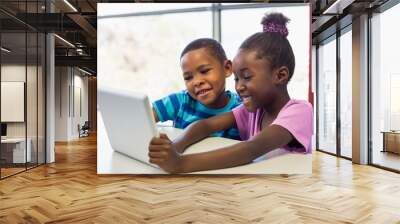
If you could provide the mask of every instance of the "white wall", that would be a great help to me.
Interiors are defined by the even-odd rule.
[[[26,69],[25,65],[12,64],[7,65],[1,65],[1,81],[11,81],[26,82],[25,77],[26,79],[26,72],[27,72],[30,85],[36,85],[36,81],[31,80],[29,76],[32,74],[36,74],[36,67],[28,65]],[[7,137],[25,137],[25,131],[26,122],[7,122]],[[31,88],[27,88],[28,92],[27,93],[28,98],[27,101],[28,103],[33,102],[32,97],[36,99],[36,89]],[[28,122],[36,121],[37,117],[36,118],[36,113],[31,113],[32,108],[29,109],[27,116]],[[31,129],[36,130],[36,126],[29,123],[28,126],[28,137],[30,137],[29,134],[34,132],[29,130]],[[36,104],[32,105],[27,105],[32,107],[34,106],[33,110],[36,110]],[[7,110],[7,108],[2,108],[2,110]]]
[[[1,81],[1,109],[2,107],[1,114],[1,122],[24,122],[24,118],[25,86],[25,82],[7,82]]]
[[[34,66],[28,65],[26,68],[25,64],[3,64],[1,67],[1,82],[24,82],[26,86],[26,107],[24,101],[21,110],[24,115],[26,111],[26,121],[16,122],[7,122],[7,137],[12,138],[24,138],[25,134],[30,140],[31,145],[30,146],[32,152],[31,154],[34,162],[36,162],[36,158],[39,158],[39,164],[44,162],[44,153],[45,148],[44,135],[45,134],[44,127],[45,123],[44,118],[44,86],[42,69],[41,66]],[[15,113],[11,108],[1,107],[2,112]],[[7,95],[2,95],[2,98],[7,98]],[[38,152],[40,156],[36,156]]]
[[[25,65],[11,64],[9,65],[2,65],[1,68],[1,81],[4,82],[22,82],[26,83],[25,77],[26,75],[26,69]],[[7,122],[8,126],[7,129],[7,135],[10,137],[24,137],[25,135],[25,126],[23,121],[21,122]],[[7,113],[9,113],[9,108],[1,108],[2,112],[2,114]],[[28,74],[30,74],[30,72],[33,68],[32,66],[28,66]],[[7,98],[7,96],[2,96],[2,98]],[[23,110],[23,114],[24,112],[24,108],[20,108]]]
[[[83,124],[84,122],[88,120],[88,78],[87,76],[75,75],[75,84],[74,82],[75,87],[76,87],[80,88],[81,92],[81,106],[82,106],[81,110],[81,115],[76,117],[80,118],[79,119],[79,122]]]
[[[69,67],[56,67],[55,100],[55,120],[56,125],[55,130],[55,141],[67,141],[79,138],[78,125],[83,125],[88,119],[88,78],[84,76],[80,71],[75,68]]]
[[[68,67],[56,67],[55,70],[55,141],[68,141],[68,122],[69,112],[68,110],[69,106],[68,99],[69,101],[68,90],[68,86],[70,82],[70,77],[68,74]]]

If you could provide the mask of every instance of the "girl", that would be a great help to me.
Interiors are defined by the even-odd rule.
[[[156,121],[163,121],[172,120],[174,123],[174,127],[183,129],[193,122],[206,118],[230,111],[240,104],[240,99],[236,94],[229,91],[225,91],[225,79],[232,74],[232,62],[227,59],[225,52],[221,45],[216,40],[207,38],[201,38],[193,41],[186,46],[181,55],[181,66],[187,90],[176,93],[170,95],[153,103],[153,113]],[[214,133],[213,136],[217,136],[235,139],[239,139],[239,134],[236,127],[229,127],[231,128]]]
[[[313,123],[313,110],[311,105],[306,101],[290,99],[287,89],[287,85],[293,74],[295,65],[295,58],[291,47],[287,39],[288,32],[286,26],[288,19],[280,13],[272,13],[262,18],[263,32],[255,33],[244,41],[233,61],[233,71],[235,75],[235,88],[243,101],[242,105],[227,113],[196,122],[189,126],[181,136],[172,143],[165,134],[161,134],[159,138],[153,138],[149,146],[149,152],[150,162],[158,165],[167,172],[174,173],[182,173],[213,169],[219,169],[248,164],[258,157],[278,148],[284,148],[291,151],[311,153],[311,142]],[[230,128],[236,125],[239,129],[240,136],[243,141],[237,144],[212,151],[202,153],[183,155],[179,154],[190,145],[206,137],[213,132]]]

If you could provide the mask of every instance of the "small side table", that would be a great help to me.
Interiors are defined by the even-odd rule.
[[[383,133],[383,148],[382,152],[390,152],[398,154],[400,154],[400,131],[384,131],[380,132]]]

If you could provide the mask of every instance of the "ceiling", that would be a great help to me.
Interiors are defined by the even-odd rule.
[[[316,44],[330,36],[336,32],[338,28],[341,29],[352,23],[352,18],[359,15],[370,11],[372,12],[376,9],[384,4],[390,0],[312,0],[312,34],[313,44]]]
[[[44,43],[38,43],[37,33],[50,32],[57,34],[55,38],[55,60],[56,66],[78,66],[89,71],[93,74],[96,74],[97,40],[97,2],[103,1],[89,0],[47,0],[47,6],[45,0],[0,0],[0,24],[2,32],[2,45],[13,51],[6,55],[2,54],[2,60],[11,61],[17,61],[25,58],[24,55],[30,58],[36,57],[36,51],[44,49]],[[25,40],[25,31],[27,31],[27,37]]]

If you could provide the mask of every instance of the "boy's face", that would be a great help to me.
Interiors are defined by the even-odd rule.
[[[232,67],[230,61],[225,61],[223,65],[215,56],[211,55],[209,51],[204,48],[194,50],[190,51],[183,55],[181,59],[181,66],[186,87],[191,97],[199,101],[206,106],[213,108],[219,108],[225,106],[226,103],[225,98],[222,97],[225,90],[225,78],[232,74]]]
[[[252,50],[239,50],[239,51],[233,60],[233,70],[235,77],[235,87],[237,92],[242,99],[243,103],[247,110],[251,112],[255,112],[257,108],[266,107],[275,97],[277,92],[276,87],[273,76],[273,72],[271,68],[270,64],[268,60],[264,58],[259,58],[256,51]]]

